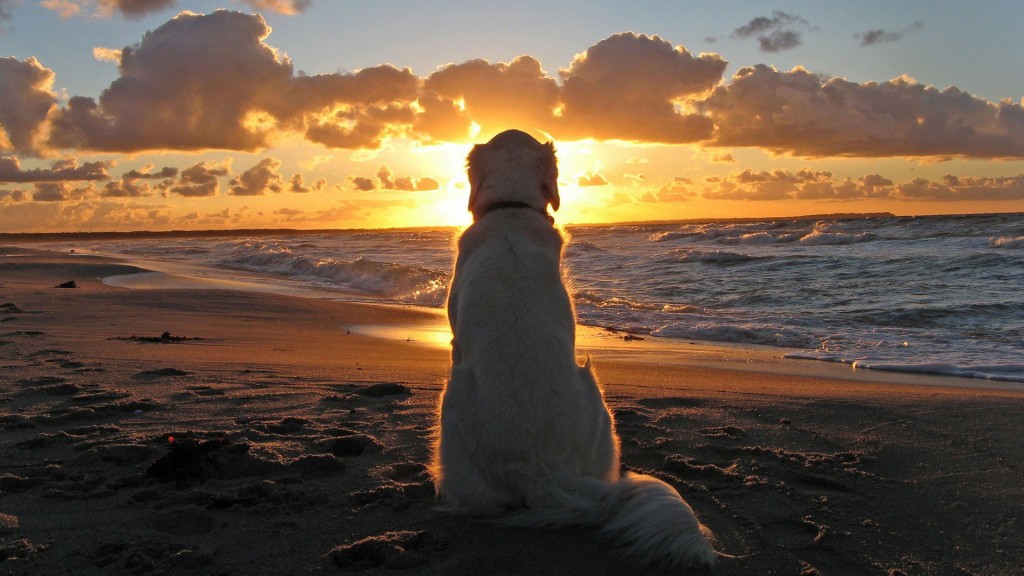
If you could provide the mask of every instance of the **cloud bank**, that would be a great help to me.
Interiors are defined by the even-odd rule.
[[[859,83],[816,75],[799,67],[784,73],[764,64],[741,68],[728,82],[722,77],[727,63],[719,54],[694,54],[659,37],[632,33],[616,34],[589,47],[552,77],[533,56],[523,55],[507,63],[476,60],[447,65],[424,77],[387,64],[352,72],[308,76],[295,73],[291,61],[266,42],[271,31],[261,16],[219,10],[209,15],[183,13],[146,34],[138,44],[103,53],[117,56],[120,76],[97,97],[73,96],[61,107],[52,89],[54,73],[35,60],[0,59],[0,152],[28,156],[75,152],[200,151],[204,150],[261,151],[295,135],[330,149],[379,149],[394,137],[423,142],[468,142],[516,125],[567,141],[587,139],[664,144],[699,144],[706,147],[757,147],[778,154],[812,157],[917,157],[1024,158],[1024,107],[1012,101],[991,102],[951,87],[942,90],[902,77],[884,82]],[[755,19],[735,33],[751,37],[808,25],[803,19],[779,11],[770,18]]]

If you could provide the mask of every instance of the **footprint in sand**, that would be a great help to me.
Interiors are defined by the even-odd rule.
[[[327,556],[339,567],[352,570],[378,568],[402,569],[418,566],[426,561],[425,556],[417,550],[427,547],[431,540],[429,534],[423,531],[416,532],[408,531],[396,531],[368,537],[350,544],[340,546],[330,551]]]

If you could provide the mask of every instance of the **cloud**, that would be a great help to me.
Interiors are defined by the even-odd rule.
[[[261,17],[222,11],[207,16],[183,13],[147,34],[139,45],[122,49],[120,67],[121,75],[101,95],[98,101],[80,96],[72,97],[65,108],[54,115],[51,141],[56,147],[128,152],[151,149],[195,150],[213,148],[252,150],[266,146],[273,127],[254,122],[253,114],[269,107],[271,102],[287,92],[292,74],[291,63],[261,41],[270,31]]]
[[[28,201],[30,199],[30,195],[28,191],[23,189],[19,189],[9,190],[0,188],[0,205],[9,205],[15,203],[20,203]]]
[[[1009,101],[994,104],[951,87],[941,91],[903,77],[883,83],[855,83],[839,78],[825,80],[799,67],[785,74],[765,65],[739,69],[729,85],[718,87],[704,106],[718,128],[712,145],[761,147],[777,153],[812,157],[835,156],[859,157],[918,156],[955,156],[989,158],[1018,158],[1024,156],[1024,108]]]
[[[35,184],[35,190],[33,194],[33,201],[38,202],[65,202],[84,198],[88,196],[92,190],[90,186],[80,187],[71,186],[66,182],[39,182]]]
[[[187,197],[204,197],[216,195],[219,191],[219,178],[230,174],[230,164],[226,162],[220,164],[204,161],[182,170],[178,181],[171,186],[168,191],[174,194]]]
[[[908,200],[949,201],[1017,201],[1024,200],[1024,174],[1010,177],[959,177],[947,175],[939,182],[930,181],[925,179],[918,179],[895,186],[891,196],[896,199]]]
[[[258,163],[230,181],[230,194],[238,196],[252,196],[263,195],[268,192],[279,193],[284,189],[284,182],[280,173],[281,162],[273,157],[266,157]]]
[[[302,174],[296,173],[290,178],[288,190],[297,193],[306,193],[315,191],[318,192],[324,190],[326,186],[326,179],[322,178],[317,179],[310,187],[306,186]]]
[[[695,101],[710,91],[720,81],[727,62],[716,54],[702,54],[696,58],[681,46],[675,46],[659,37],[624,33],[611,36],[576,56],[568,68],[560,71],[563,82],[559,124],[556,135],[568,139],[595,138],[667,143],[684,143],[707,139],[712,133],[713,123],[703,115],[678,110],[684,103]]]
[[[559,74],[562,84],[547,74],[535,58],[523,55],[506,64],[476,60],[445,66],[425,78],[387,64],[343,74],[294,75],[291,61],[265,42],[270,30],[261,16],[219,11],[207,16],[184,12],[145,35],[140,43],[120,50],[120,76],[96,99],[76,95],[60,108],[52,91],[53,73],[34,60],[0,60],[0,96],[0,148],[21,154],[53,152],[45,148],[94,152],[193,151],[216,149],[257,152],[296,135],[331,149],[380,150],[390,138],[401,138],[424,142],[460,142],[483,138],[513,124],[564,141],[587,139],[669,144],[699,143],[706,146],[759,147],[774,153],[814,157],[935,157],[1024,158],[1024,106],[1008,101],[993,103],[952,88],[940,91],[903,77],[881,83],[855,83],[839,78],[827,79],[798,68],[784,73],[764,65],[741,68],[726,85],[721,80],[727,62],[716,54],[695,55],[656,36],[622,33],[605,38],[574,58]],[[781,12],[737,29],[747,35],[808,24],[803,19]]]
[[[861,33],[855,34],[854,38],[860,40],[860,46],[863,47],[882,43],[895,42],[902,40],[904,36],[912,32],[922,29],[924,26],[922,22],[918,21],[900,31],[887,31],[883,29],[874,29]]]
[[[56,96],[52,88],[54,77],[53,70],[43,67],[33,56],[22,61],[9,57],[2,57],[0,61],[0,151],[12,151],[25,154],[36,155],[41,151],[39,140],[41,127],[49,112],[56,103]]]
[[[121,50],[102,47],[93,47],[93,56],[96,60],[116,63],[120,63],[122,54]]]
[[[248,5],[257,10],[266,10],[280,14],[289,15],[294,15],[305,11],[311,4],[313,0],[244,0]]]
[[[78,166],[77,158],[68,158],[53,162],[51,168],[47,169],[38,168],[26,170],[22,169],[19,159],[13,157],[0,157],[0,182],[24,183],[29,182],[83,181],[98,180],[106,180],[110,178],[107,169],[110,164],[106,162],[88,162]]]
[[[354,176],[350,178],[350,179],[355,189],[361,191],[372,191],[377,189],[377,182],[373,178]]]
[[[577,180],[577,185],[581,187],[585,187],[604,186],[610,184],[605,177],[598,173],[593,172],[589,172],[579,176]]]
[[[425,113],[417,120],[419,132],[435,139],[464,140],[469,137],[471,124],[475,122],[479,126],[481,134],[488,136],[513,126],[551,130],[555,119],[553,112],[558,103],[559,89],[555,79],[545,74],[539,61],[529,56],[521,56],[508,63],[490,63],[484,60],[473,60],[460,64],[448,65],[430,75],[425,81],[420,101]]]
[[[783,170],[761,171],[746,170],[723,177],[706,178],[702,195],[705,199],[750,201],[757,200],[766,201],[803,200],[827,201],[888,200],[919,201],[1024,201],[1024,174],[1006,177],[959,177],[948,174],[938,181],[920,178],[899,184],[879,174],[868,174],[862,177],[837,179],[831,172],[805,169],[795,172]]]
[[[781,11],[774,11],[771,17],[759,17],[755,18],[745,25],[734,30],[733,37],[745,39],[754,37],[758,39],[761,51],[774,53],[794,48],[802,44],[802,32],[811,28],[804,18]]]
[[[54,147],[125,152],[149,150],[197,150],[216,149],[253,151],[269,147],[282,132],[304,132],[309,140],[337,148],[379,147],[383,137],[403,132],[412,122],[419,81],[410,71],[383,65],[353,73],[294,77],[291,61],[263,42],[271,31],[261,16],[219,10],[209,15],[182,13],[144,36],[139,44],[121,49],[120,75],[97,99],[75,96],[53,116],[50,142]]]
[[[0,22],[10,20],[12,11],[14,7],[20,0],[0,0]]]
[[[404,191],[430,191],[439,189],[440,186],[438,181],[430,177],[416,178],[405,176],[407,177],[392,178],[392,172],[386,167],[381,167],[378,172],[377,177],[381,185],[381,189],[387,190]]]
[[[70,18],[80,13],[85,0],[41,0],[40,5],[58,14],[61,18],[66,19]]]
[[[440,189],[440,183],[435,179],[430,177],[414,178],[409,176],[394,178],[391,169],[382,166],[377,172],[376,179],[357,176],[350,177],[353,188],[360,191],[386,190],[399,191],[431,191]]]
[[[693,183],[691,179],[680,177],[675,177],[672,181],[664,185],[655,192],[648,192],[639,199],[643,202],[659,203],[682,202],[691,200],[697,195],[690,189]]]
[[[56,13],[62,18],[67,19],[91,11],[94,16],[106,18],[116,13],[128,19],[139,19],[150,14],[172,9],[178,4],[177,0],[44,0],[39,4]],[[241,0],[256,11],[267,11],[285,15],[294,15],[305,11],[311,4],[313,0]],[[0,3],[0,17],[3,13],[3,5]]]
[[[154,164],[147,164],[142,171],[138,170],[132,170],[122,174],[122,178],[131,180],[140,179],[164,179],[173,178],[177,175],[179,171],[176,167],[166,166],[157,172],[152,172]]]
[[[133,179],[123,177],[120,181],[114,181],[108,182],[100,192],[100,196],[110,198],[110,197],[123,198],[133,198],[146,197],[154,195],[153,189],[148,182],[139,182]]]

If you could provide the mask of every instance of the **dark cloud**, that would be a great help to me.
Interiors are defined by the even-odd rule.
[[[923,28],[924,26],[922,22],[917,22],[900,31],[887,31],[883,29],[874,29],[861,33],[855,34],[854,38],[859,40],[862,47],[881,43],[896,42],[902,40],[904,36],[910,33]]]
[[[95,7],[93,14],[100,17],[108,17],[116,13],[128,19],[138,19],[150,14],[171,9],[178,4],[177,0],[97,0],[51,0],[40,2],[42,6],[56,12],[63,18],[68,18],[88,12],[91,8]],[[274,12],[279,14],[292,15],[305,11],[311,4],[311,0],[242,0],[254,10]],[[2,15],[4,6],[10,0],[0,0],[0,15]]]
[[[810,29],[810,25],[804,18],[781,11],[774,11],[771,17],[759,17],[755,18],[745,25],[734,30],[733,37],[740,38],[757,38],[761,50],[767,52],[779,52],[799,46],[802,42],[802,32]]]
[[[53,71],[42,66],[36,59],[31,57],[23,61],[8,57],[0,58],[0,151],[12,151],[24,154],[38,154],[40,150],[39,136],[42,124],[50,110],[56,103],[56,96],[52,88],[54,76]]]
[[[204,197],[217,195],[219,188],[219,178],[230,174],[230,169],[226,165],[209,162],[200,162],[181,171],[180,179],[169,188],[169,192],[178,195],[188,197]]]
[[[148,14],[172,8],[176,4],[176,0],[100,0],[100,10],[108,13],[115,11],[119,12],[127,18],[132,19],[142,18]]]
[[[429,191],[438,190],[440,186],[438,181],[430,177],[416,178],[407,176],[405,177],[393,178],[391,170],[386,167],[381,167],[377,174],[381,189],[385,190],[406,191]]]
[[[755,146],[781,153],[813,157],[832,156],[867,157],[909,156],[955,156],[993,158],[1024,157],[1024,108],[1008,101],[994,104],[951,87],[941,91],[901,77],[884,83],[855,83],[839,78],[825,79],[799,68],[785,74],[765,65],[740,69],[729,84],[718,88],[704,106],[718,129],[711,144],[727,146]]]
[[[31,197],[28,191],[21,189],[8,190],[0,188],[0,205],[7,205],[13,203],[20,203],[28,201]]]
[[[383,190],[402,191],[431,191],[440,189],[440,184],[436,179],[429,177],[416,178],[408,176],[395,178],[391,170],[387,167],[381,167],[378,171],[375,179],[364,177],[354,176],[349,179],[355,189],[361,191]]]
[[[608,37],[576,57],[567,69],[560,71],[563,81],[560,115],[556,136],[567,139],[589,138],[630,140],[667,143],[685,143],[709,138],[713,129],[712,121],[699,114],[676,110],[679,102],[697,100],[719,83],[727,62],[716,54],[705,54],[695,57],[681,46],[675,46],[659,37],[624,33]]]
[[[65,202],[83,199],[91,193],[91,187],[77,187],[69,185],[67,182],[40,182],[35,184],[35,190],[33,194],[33,201],[38,202]]]
[[[326,188],[326,181],[323,177],[318,179],[310,186],[306,186],[302,175],[298,173],[294,173],[289,182],[289,191],[296,193],[320,192]]]
[[[268,192],[279,193],[284,189],[284,182],[280,173],[281,162],[273,157],[267,157],[235,178],[230,181],[230,194],[240,196],[252,196],[263,195]]]
[[[163,179],[174,178],[179,172],[178,168],[169,166],[163,167],[159,172],[152,172],[153,165],[148,165],[143,171],[137,170],[132,170],[122,174],[122,178],[127,180],[148,179]]]
[[[11,14],[14,7],[20,0],[0,0],[0,22],[8,20],[11,18]],[[1,28],[0,32],[2,32]]]
[[[377,189],[377,181],[372,178],[356,176],[349,178],[355,189],[361,191],[372,191]]]
[[[112,181],[107,183],[100,192],[100,196],[110,198],[133,198],[146,197],[154,195],[153,190],[149,183],[126,178],[119,181]]]
[[[878,174],[870,174],[857,178],[836,179],[831,172],[803,169],[796,172],[783,170],[763,171],[747,170],[720,178],[706,178],[702,196],[707,199],[752,201],[750,200],[779,200],[853,201],[882,199],[912,201],[1024,201],[1024,175],[1005,177],[959,177],[947,175],[938,181],[920,178],[904,183],[897,183]]]
[[[24,183],[29,182],[84,181],[106,180],[111,177],[107,171],[109,162],[89,162],[79,165],[76,158],[68,158],[53,162],[50,169],[42,169],[38,168],[26,170],[22,168],[18,159],[14,157],[0,157],[0,182]]]

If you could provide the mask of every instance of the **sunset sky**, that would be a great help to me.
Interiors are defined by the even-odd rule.
[[[1024,211],[1024,1],[706,2],[572,2],[248,0],[0,0],[0,232],[267,228],[347,228],[450,225],[467,223],[464,163],[470,146],[512,126],[555,141],[560,159],[561,223],[573,223],[890,211],[900,215]]]

